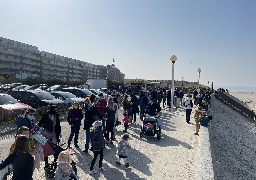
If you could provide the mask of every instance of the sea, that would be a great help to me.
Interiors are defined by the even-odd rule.
[[[215,86],[214,89],[223,88],[226,90],[227,88],[229,92],[243,92],[252,93],[256,93],[256,87],[249,87],[235,86]]]

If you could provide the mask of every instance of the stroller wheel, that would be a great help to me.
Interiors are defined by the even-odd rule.
[[[55,172],[51,170],[47,172],[47,177],[49,178],[53,178],[55,176]]]

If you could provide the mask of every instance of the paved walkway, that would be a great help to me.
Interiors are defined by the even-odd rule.
[[[94,179],[106,179],[110,180],[135,179],[140,179],[151,180],[158,179],[171,180],[169,179],[180,180],[189,179],[193,180],[197,179],[198,149],[198,136],[194,136],[195,126],[194,118],[191,118],[191,124],[187,124],[185,121],[185,111],[183,108],[179,108],[173,113],[169,112],[169,110],[162,109],[162,116],[163,121],[162,132],[162,139],[158,141],[156,137],[144,137],[141,139],[139,135],[140,131],[140,124],[139,116],[137,116],[138,124],[132,124],[128,131],[130,138],[129,142],[132,148],[128,150],[128,157],[127,161],[132,165],[128,168],[124,167],[122,159],[121,161],[122,165],[120,166],[116,165],[116,146],[117,142],[115,142],[104,150],[104,157],[103,166],[108,170],[105,172],[99,172],[93,176],[89,175],[89,167],[93,155],[92,151],[87,154],[83,153],[85,141],[85,131],[81,128],[79,136],[79,143],[80,149],[72,147],[76,153],[71,157],[77,163],[79,180]],[[14,132],[1,136],[0,137],[0,159],[5,159],[8,155],[10,147],[14,140]],[[62,143],[67,141],[70,132],[70,128],[67,122],[61,122],[62,130]],[[41,179],[50,179],[45,177],[44,166],[44,162],[41,162],[41,168],[35,171],[32,177],[36,180]],[[117,137],[117,141],[119,141],[122,134],[123,125],[118,127]],[[95,165],[95,170],[98,170],[98,158]],[[191,117],[194,115],[194,108]]]

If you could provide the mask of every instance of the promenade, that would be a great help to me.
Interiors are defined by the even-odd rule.
[[[89,154],[82,152],[84,150],[85,138],[85,130],[82,129],[83,125],[83,120],[81,126],[78,144],[80,148],[75,148],[72,144],[71,148],[76,152],[72,155],[72,159],[77,163],[78,173],[79,180],[93,179],[97,179],[101,180],[106,179],[111,180],[134,179],[155,180],[153,179],[171,180],[169,179],[182,180],[186,179],[193,180],[197,179],[198,153],[198,145],[199,137],[194,135],[195,128],[194,115],[194,107],[191,116],[191,124],[187,124],[185,120],[185,108],[179,108],[172,113],[167,109],[162,109],[162,117],[163,121],[162,130],[162,139],[158,141],[156,137],[147,137],[145,136],[141,139],[139,135],[141,122],[137,114],[137,124],[131,124],[128,130],[130,137],[129,143],[133,147],[128,150],[128,156],[127,160],[130,164],[130,168],[126,168],[121,160],[122,165],[120,166],[116,165],[116,148],[115,146],[123,133],[123,125],[118,126],[117,139],[114,143],[114,145],[111,144],[104,149],[104,158],[103,165],[107,170],[103,172],[98,171],[98,157],[94,169],[99,172],[94,175],[89,175],[89,167],[93,157],[93,153],[89,150]],[[4,135],[0,136],[0,159],[4,159],[8,156],[10,147],[14,140],[15,131]],[[66,121],[61,121],[62,133],[61,143],[67,142],[70,132],[70,127]],[[44,169],[44,162],[41,162],[41,166],[39,170],[35,169],[33,176],[35,180],[51,179],[46,177]],[[54,159],[50,158],[49,163]]]

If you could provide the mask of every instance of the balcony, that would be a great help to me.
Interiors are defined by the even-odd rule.
[[[13,62],[13,58],[11,58],[1,57],[0,60],[7,62]]]
[[[12,69],[12,66],[11,65],[7,65],[1,64],[0,67],[2,69],[6,69],[7,68],[8,69]]]
[[[20,69],[20,66],[13,66],[13,69]]]

